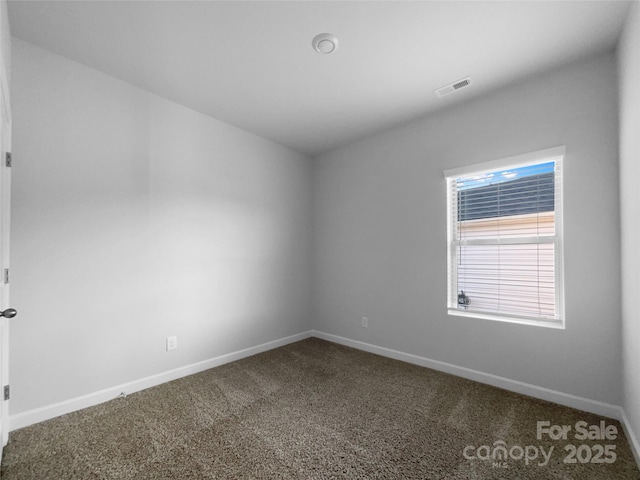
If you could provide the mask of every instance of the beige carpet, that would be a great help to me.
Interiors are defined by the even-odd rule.
[[[590,480],[640,479],[640,474],[618,422],[523,396],[430,370],[312,338],[48,421],[12,433],[2,461],[1,478],[7,480],[182,479],[509,479]],[[601,420],[619,430],[616,440],[575,440],[576,421],[598,426]],[[536,439],[536,421],[549,421],[551,425],[571,425],[567,440]],[[508,456],[501,462],[490,458],[495,446],[506,446]],[[576,463],[564,463],[567,444],[576,446]],[[551,453],[546,464],[539,448]],[[538,457],[527,461],[521,454],[533,456],[535,447]]]

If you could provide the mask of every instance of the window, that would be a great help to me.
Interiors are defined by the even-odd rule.
[[[448,223],[448,312],[451,314],[563,328],[562,263],[562,162],[564,155],[564,146],[463,168],[446,171]]]

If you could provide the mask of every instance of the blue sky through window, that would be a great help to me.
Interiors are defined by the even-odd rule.
[[[456,178],[458,190],[465,190],[505,182],[529,176],[552,172],[554,171],[555,162],[551,161],[546,163],[539,164],[510,169],[499,170],[488,172],[484,172],[483,174],[466,177]]]

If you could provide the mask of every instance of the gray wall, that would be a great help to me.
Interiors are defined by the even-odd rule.
[[[622,305],[623,313],[622,324],[623,344],[624,408],[629,420],[629,424],[636,436],[640,435],[640,313],[638,309],[638,300],[640,296],[640,107],[640,5],[636,2],[628,20],[618,53],[620,80],[620,169],[621,191],[622,259]],[[635,440],[640,441],[640,436]]]
[[[19,40],[13,40],[13,170],[12,303],[20,306],[20,321],[12,324],[11,339],[12,415],[311,329],[309,303],[310,166],[308,157],[158,97]],[[178,350],[165,352],[165,336],[178,335]]]
[[[621,403],[621,368],[618,152],[616,61],[611,53],[524,81],[505,89],[326,154],[314,160],[314,329],[329,333],[616,405]],[[444,170],[555,146],[567,145],[564,167],[564,209],[566,329],[561,330],[449,316],[446,312],[446,229]],[[361,317],[368,316],[369,328],[361,328]]]
[[[6,87],[10,92],[11,49],[12,40],[8,12],[8,8],[6,0],[2,0],[0,3],[0,21],[2,22],[0,28],[2,38],[0,40],[0,46],[3,65],[3,74]]]
[[[12,415],[314,328],[325,332],[612,404],[622,404],[620,306],[618,150],[616,67],[614,55],[601,56],[551,72],[319,157],[311,163],[304,156],[15,39],[12,101],[14,110],[13,303],[21,306],[20,321],[11,324]],[[443,170],[562,144],[567,146],[565,169],[565,256],[566,330],[559,330],[446,316],[446,230]],[[166,353],[164,341],[167,335],[179,336],[179,350]],[[361,316],[369,316],[369,329],[361,328]],[[636,398],[627,387],[627,405]]]

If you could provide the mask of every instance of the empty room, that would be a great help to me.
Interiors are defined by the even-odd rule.
[[[538,1],[189,1],[42,1],[0,0],[0,387],[1,478],[5,480],[176,479],[640,479],[640,76],[640,2],[636,0]]]

